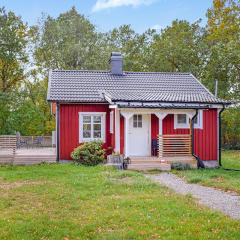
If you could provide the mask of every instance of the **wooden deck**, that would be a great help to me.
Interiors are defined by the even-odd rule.
[[[197,168],[197,163],[196,159],[192,155],[192,149],[191,134],[175,134],[171,135],[159,135],[158,144],[158,156],[154,157],[148,156],[150,157],[130,157],[132,163],[129,165],[129,169],[144,170],[156,169],[163,170],[170,170],[171,166],[171,163],[178,162],[187,163],[193,168]]]
[[[4,164],[23,165],[27,165],[38,164],[43,162],[52,163],[56,162],[56,152],[55,148],[34,148],[30,149],[17,149],[15,150],[15,154],[9,154],[9,151],[4,150],[0,150],[0,164]]]
[[[55,148],[51,147],[42,147],[17,148],[17,137],[14,135],[1,135],[0,138],[0,164],[26,165],[37,164],[44,162],[51,163],[56,162],[56,152]]]

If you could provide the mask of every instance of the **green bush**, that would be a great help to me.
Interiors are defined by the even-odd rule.
[[[105,158],[105,151],[102,146],[104,142],[100,141],[94,141],[92,142],[87,142],[82,144],[76,148],[74,150],[71,154],[72,159],[76,162],[80,164],[91,166],[93,166],[104,162]]]
[[[191,169],[191,168],[190,164],[181,162],[173,162],[171,165],[171,169],[182,170],[187,170]]]

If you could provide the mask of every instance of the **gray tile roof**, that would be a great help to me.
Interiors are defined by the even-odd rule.
[[[68,102],[106,102],[105,95],[112,101],[135,101],[158,102],[179,102],[188,103],[192,102],[205,103],[222,103],[225,101],[215,98],[191,73],[175,73],[153,72],[126,72],[122,75],[114,75],[108,71],[92,71],[68,70],[55,70],[50,72],[47,100],[51,101]]]

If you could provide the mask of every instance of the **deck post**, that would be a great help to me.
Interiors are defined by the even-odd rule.
[[[159,134],[158,138],[159,144],[158,155],[160,159],[163,157],[162,150],[162,146],[163,146],[162,142],[163,128],[163,120],[168,114],[169,113],[158,112],[154,114],[158,117],[159,121]]]
[[[120,154],[120,114],[118,109],[116,107],[115,112],[115,152],[119,152]]]
[[[130,112],[121,112],[121,113],[125,120],[124,125],[125,125],[124,128],[124,143],[125,157],[129,157],[128,148],[128,144],[129,146],[128,142],[129,138],[128,140],[129,135],[128,137],[129,133],[128,135],[129,131],[129,121],[131,117],[132,117],[134,113]]]

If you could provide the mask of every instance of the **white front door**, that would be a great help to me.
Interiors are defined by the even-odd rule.
[[[129,136],[128,149],[128,155],[131,156],[150,156],[151,154],[151,146],[150,142],[151,138],[150,133],[150,114],[134,114],[129,120],[129,133],[128,131]]]

